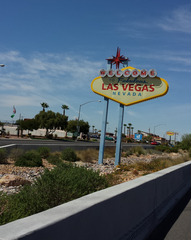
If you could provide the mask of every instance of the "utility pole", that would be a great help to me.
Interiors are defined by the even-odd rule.
[[[175,137],[175,145],[176,143],[176,135],[179,135],[179,133],[177,132],[174,133]]]

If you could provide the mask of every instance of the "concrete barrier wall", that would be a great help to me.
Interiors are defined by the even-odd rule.
[[[48,210],[23,219],[18,220],[0,227],[0,240],[20,239],[25,240],[40,240],[45,239],[58,240],[62,239],[71,240],[132,240],[141,240],[145,239],[182,197],[188,190],[191,186],[191,162],[187,162],[131,181],[102,190]]]

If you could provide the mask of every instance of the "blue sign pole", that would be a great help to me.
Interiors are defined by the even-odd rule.
[[[124,105],[120,104],[119,115],[118,127],[117,140],[116,146],[115,161],[115,166],[120,164],[121,156],[121,147],[122,131],[123,123],[124,109]],[[123,60],[123,67],[127,67],[128,65],[128,58],[125,59],[127,60]]]
[[[124,105],[120,104],[119,107],[119,118],[118,127],[117,138],[116,149],[115,162],[115,166],[120,164],[121,154],[121,145],[122,131],[123,123],[124,109]]]
[[[100,142],[99,155],[98,164],[102,164],[103,162],[104,153],[105,141],[106,129],[107,119],[108,111],[109,99],[105,97],[104,98],[104,107],[102,123],[101,135]],[[112,68],[112,65],[111,60],[108,60],[107,63],[107,68],[108,70]]]
[[[102,126],[101,135],[100,142],[99,155],[98,164],[102,164],[103,162],[104,153],[105,141],[106,127],[107,119],[108,111],[109,99],[104,97],[104,109],[102,122]]]

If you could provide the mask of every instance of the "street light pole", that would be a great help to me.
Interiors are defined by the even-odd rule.
[[[80,116],[81,106],[82,106],[91,102],[101,102],[101,100],[96,101],[98,100],[91,100],[93,101],[89,101],[80,105],[79,108],[78,120],[77,131],[76,141],[78,136],[79,130],[79,122]]]
[[[167,125],[165,124],[161,124],[154,126],[154,136],[155,134],[155,127],[162,125]]]

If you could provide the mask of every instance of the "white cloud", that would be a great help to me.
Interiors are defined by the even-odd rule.
[[[140,117],[139,114],[133,111],[126,110],[128,111],[126,111],[129,115],[139,118]]]
[[[118,25],[116,23],[116,27],[129,38],[150,39],[152,36],[149,34],[152,28],[153,33],[162,35],[158,32],[158,28],[159,28],[165,31],[172,32],[172,31],[177,32],[187,33],[190,34],[191,32],[191,5],[185,5],[187,6],[182,6],[182,7],[170,12],[165,12],[163,17],[162,18],[153,20],[153,19],[141,21],[133,20],[132,19],[131,24],[126,23]],[[180,36],[178,36],[179,40]]]
[[[44,54],[36,53],[27,57],[23,57],[21,53],[14,51],[10,51],[8,52],[4,52],[0,54],[0,61],[6,65],[4,71],[0,71],[0,86],[1,84],[0,94],[12,98],[11,103],[7,100],[1,101],[1,104],[13,104],[13,100],[17,102],[17,105],[23,106],[31,105],[31,95],[36,100],[41,102],[45,99],[56,99],[56,101],[62,101],[62,104],[67,104],[68,106],[66,99],[74,98],[77,97],[76,91],[83,94],[90,89],[90,84],[94,77],[98,75],[98,72],[103,62],[95,62],[87,59],[81,56],[70,56],[62,54]],[[75,95],[73,94],[75,90]]]
[[[39,106],[39,104],[41,100],[41,98],[35,98],[32,96],[27,96],[27,97],[16,95],[6,95],[2,94],[1,97],[0,106],[7,107],[9,107],[13,105],[14,104],[16,106]]]
[[[162,19],[158,24],[159,27],[166,31],[177,31],[187,33],[191,33],[191,10],[190,5],[188,5],[175,10],[170,14]]]
[[[179,68],[169,68],[170,71],[180,72],[184,72],[185,73],[186,72],[190,73],[191,71],[191,69]]]
[[[97,113],[103,115],[103,111],[97,111]]]
[[[164,62],[168,63],[167,68],[168,66],[168,70],[174,69],[176,68],[177,70],[177,72],[179,68],[181,72],[182,70],[180,69],[185,69],[189,66],[191,66],[191,53],[187,51],[182,51],[178,50],[174,51],[160,50],[161,51],[156,50],[152,50],[152,53],[146,53],[144,54],[140,53],[136,53],[135,52],[134,57],[138,58],[156,60],[161,62],[161,60]],[[177,64],[179,65],[178,68],[174,65]],[[147,61],[148,66],[150,66],[150,65]],[[187,69],[187,72],[189,72],[189,69]],[[175,70],[171,70],[173,71]]]

